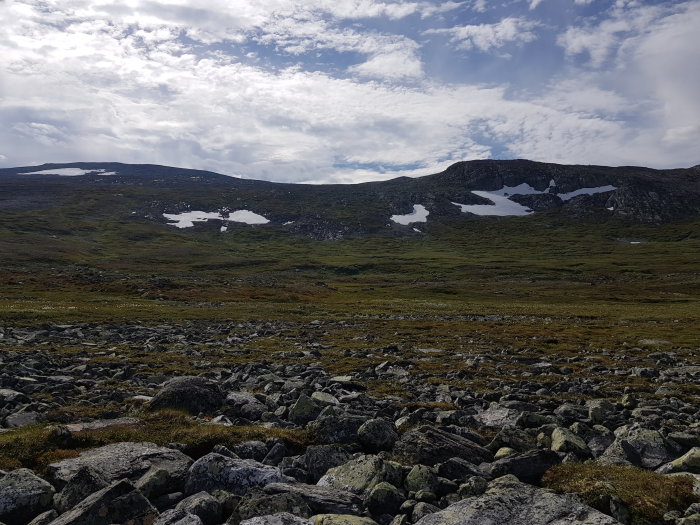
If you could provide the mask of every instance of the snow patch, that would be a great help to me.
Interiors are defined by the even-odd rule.
[[[537,190],[525,182],[516,186],[505,186],[498,190],[484,191],[472,191],[471,193],[490,200],[493,204],[489,205],[469,205],[451,202],[460,208],[462,212],[483,216],[521,216],[531,214],[532,210],[518,203],[511,201],[509,197],[516,195],[537,195],[550,193],[556,186],[555,180],[551,179],[548,187],[543,191]],[[555,194],[565,202],[579,195],[590,195],[612,191],[618,188],[611,185],[597,187],[583,188],[566,193]]]
[[[490,200],[493,204],[488,205],[469,205],[452,202],[459,207],[463,213],[470,213],[481,216],[523,216],[532,213],[531,209],[508,199],[507,197],[498,195],[492,192],[482,191],[471,191],[476,195]]]
[[[566,193],[558,194],[558,195],[563,201],[567,201],[577,196],[582,195],[590,195],[612,191],[616,189],[616,187],[611,185],[587,188],[583,188]]]
[[[22,173],[22,175],[47,175],[70,176],[80,176],[89,174],[108,175],[115,175],[118,173],[112,172],[108,172],[104,169],[89,169],[87,170],[79,168],[58,168],[56,169],[51,169]]]
[[[392,222],[403,225],[408,225],[412,223],[421,222],[427,222],[427,216],[429,215],[429,211],[422,205],[413,205],[413,212],[403,215],[393,215],[389,218]]]
[[[413,228],[413,231],[419,233],[423,233],[422,231],[417,228]]]
[[[164,213],[163,216],[169,221],[170,225],[180,228],[186,228],[194,226],[194,222],[203,222],[212,219],[216,219],[228,222],[238,222],[251,225],[258,224],[266,224],[271,222],[263,216],[247,210],[239,210],[229,213],[229,217],[224,217],[221,212],[190,211],[177,214],[168,214]],[[224,224],[221,228],[222,232],[227,231],[228,227]]]

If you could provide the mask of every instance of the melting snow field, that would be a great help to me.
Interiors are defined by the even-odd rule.
[[[548,194],[555,185],[554,180],[551,180],[548,188],[543,191],[537,190],[526,183],[511,187],[507,186],[495,191],[472,191],[471,193],[490,200],[493,204],[489,205],[467,205],[453,202],[451,203],[459,207],[463,213],[472,213],[476,215],[487,216],[521,216],[531,214],[532,210],[520,204],[510,200],[509,197],[515,195],[527,195]],[[608,185],[599,187],[583,188],[566,193],[555,194],[565,202],[579,195],[590,195],[612,191],[618,188],[614,186]]]
[[[392,215],[390,219],[395,223],[403,225],[408,225],[412,223],[421,222],[427,222],[427,217],[429,214],[428,210],[422,205],[413,205],[413,212],[405,215]]]
[[[177,214],[162,214],[173,226],[180,228],[186,228],[194,226],[194,222],[203,222],[212,219],[216,219],[229,222],[238,222],[252,225],[255,224],[268,224],[270,221],[264,217],[248,210],[239,210],[229,213],[229,217],[225,217],[219,212],[190,211]],[[228,229],[225,225],[220,228],[223,233]]]
[[[87,170],[79,168],[60,168],[56,169],[50,169],[33,172],[26,172],[21,175],[47,175],[70,176],[78,176],[90,174],[107,175],[116,175],[116,172],[106,172],[105,169],[91,169]]]

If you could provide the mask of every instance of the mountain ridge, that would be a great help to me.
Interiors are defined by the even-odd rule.
[[[403,176],[388,180],[353,184],[304,184],[264,181],[234,177],[208,171],[147,164],[132,164],[105,162],[49,163],[37,166],[0,169],[0,211],[37,211],[68,207],[85,199],[103,199],[103,211],[97,210],[98,216],[124,219],[125,207],[116,202],[110,191],[117,187],[128,193],[129,217],[174,226],[164,216],[196,211],[222,214],[219,218],[193,224],[194,231],[213,229],[227,231],[228,213],[237,210],[249,211],[264,218],[270,226],[319,239],[329,239],[391,231],[400,234],[422,233],[434,223],[480,219],[490,215],[524,215],[543,212],[578,217],[612,217],[632,223],[661,224],[700,215],[700,166],[663,170],[632,166],[563,165],[516,159],[460,161],[439,173],[413,178]]]

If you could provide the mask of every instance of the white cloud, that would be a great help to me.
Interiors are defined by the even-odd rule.
[[[350,72],[367,77],[400,79],[404,78],[421,77],[423,74],[422,65],[415,53],[408,51],[395,51],[397,52],[379,53],[375,55],[367,61],[361,64],[349,68]]]
[[[426,31],[425,34],[443,34],[451,36],[450,41],[457,44],[457,48],[468,50],[475,48],[485,52],[500,48],[512,43],[520,44],[530,42],[538,38],[533,31],[539,24],[536,22],[521,18],[508,17],[494,24],[486,24],[459,26],[446,29],[435,29]]]

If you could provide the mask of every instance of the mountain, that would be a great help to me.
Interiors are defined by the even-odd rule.
[[[211,172],[153,165],[138,165],[115,163],[76,163],[0,169],[0,213],[70,218],[78,222],[106,220],[157,225],[168,228],[227,232],[250,224],[318,239],[333,239],[361,235],[419,235],[437,225],[461,225],[490,218],[547,213],[566,217],[613,218],[631,224],[662,224],[700,215],[700,165],[686,169],[658,170],[640,167],[615,167],[549,164],[522,160],[481,160],[456,163],[441,173],[417,178],[400,177],[392,180],[349,185],[313,185],[276,183],[231,177]]]

